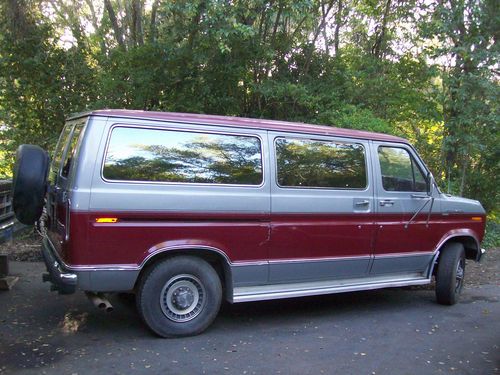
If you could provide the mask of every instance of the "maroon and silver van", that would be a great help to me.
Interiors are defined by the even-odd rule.
[[[232,303],[316,295],[382,288],[429,284],[435,276],[437,302],[450,305],[456,302],[463,285],[465,258],[479,261],[483,252],[480,246],[485,226],[485,211],[478,201],[455,197],[440,192],[428,169],[407,140],[383,134],[286,122],[204,115],[117,110],[99,110],[70,118],[63,130],[51,161],[46,152],[37,146],[23,145],[18,150],[13,189],[15,211],[19,220],[28,224],[39,223],[46,235],[43,241],[43,253],[48,272],[43,278],[61,293],[85,292],[102,306],[110,306],[105,292],[135,292],[139,313],[152,331],[162,337],[200,334],[216,317],[223,298]]]

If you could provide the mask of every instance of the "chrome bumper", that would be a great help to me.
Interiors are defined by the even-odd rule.
[[[0,225],[0,231],[7,229],[14,226],[15,222],[14,220],[11,220],[5,223],[1,224]]]
[[[13,220],[9,220],[9,221],[1,223],[0,224],[0,243],[2,243],[11,239],[12,238],[15,221]]]
[[[479,262],[481,261],[482,257],[486,252],[486,249],[482,248],[480,248],[480,252],[479,250],[476,261]]]
[[[47,238],[43,238],[42,252],[48,273],[43,274],[43,282],[48,281],[52,283],[51,290],[57,290],[61,294],[70,294],[75,292],[78,281],[77,274],[66,271],[57,259],[54,253],[55,251]]]

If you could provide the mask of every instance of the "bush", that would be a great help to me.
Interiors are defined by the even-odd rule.
[[[482,246],[487,249],[498,248],[500,247],[500,223],[496,221],[488,221],[486,227],[486,232],[485,236],[483,240]]]

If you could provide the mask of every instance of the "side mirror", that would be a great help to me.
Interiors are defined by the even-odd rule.
[[[432,178],[432,174],[429,172],[427,172],[426,181],[426,191],[428,196],[432,196],[432,189],[433,185]]]

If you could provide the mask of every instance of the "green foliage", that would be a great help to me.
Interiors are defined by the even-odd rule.
[[[52,150],[66,115],[95,108],[122,108],[219,114],[298,121],[394,134],[410,139],[423,156],[444,190],[480,199],[489,212],[498,212],[500,167],[499,134],[498,35],[499,17],[496,0],[397,1],[353,0],[301,0],[295,1],[237,0],[233,2],[113,0],[90,1],[50,0],[6,0],[0,4],[0,176],[9,175],[15,150],[21,143],[35,143]]]
[[[500,248],[500,223],[497,221],[488,221],[486,225],[486,231],[485,236],[482,243],[482,246],[487,249],[496,249]]]
[[[497,68],[499,55],[498,36],[498,1],[484,0],[471,2],[463,0],[447,0],[434,5],[431,19],[422,25],[424,35],[433,37],[437,42],[429,48],[428,53],[432,58],[447,59],[453,63],[442,67],[442,91],[440,95],[444,120],[443,137],[443,169],[448,185],[454,193],[480,199],[488,211],[498,210],[500,176],[498,133],[500,95]]]
[[[156,45],[142,45],[125,51],[118,49],[113,49],[107,57],[99,56],[100,62],[100,68],[97,72],[96,83],[99,96],[91,106],[95,108],[108,108],[153,109],[162,108],[162,91],[168,87],[168,80],[164,66],[168,61],[168,54]]]
[[[6,158],[0,161],[2,173],[12,164],[14,151],[20,143],[36,143],[49,150],[54,146],[64,122],[64,115],[81,110],[92,100],[92,92],[95,88],[92,79],[92,73],[87,64],[85,53],[74,48],[64,49],[58,46],[52,36],[55,32],[52,26],[35,10],[29,13],[25,2],[15,2],[3,3],[0,8],[0,102],[0,152],[5,153]],[[9,19],[9,11],[13,13]],[[8,9],[10,4],[14,9]]]
[[[401,135],[401,133],[387,121],[377,117],[368,109],[358,107],[351,104],[344,104],[338,108],[320,113],[318,115],[319,123],[328,124],[339,127],[346,128],[384,133],[388,134]]]

